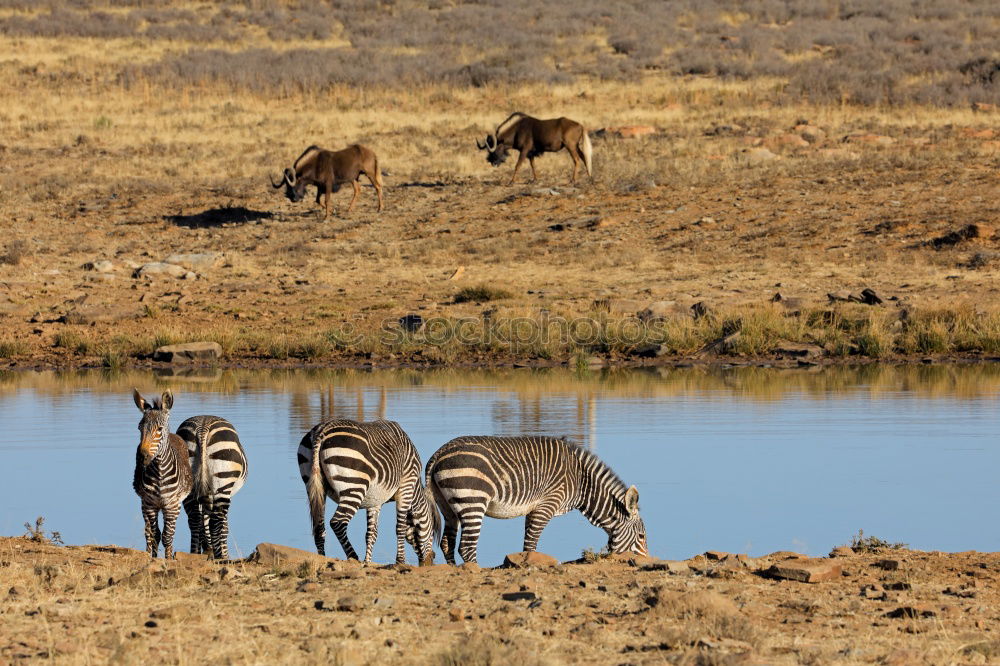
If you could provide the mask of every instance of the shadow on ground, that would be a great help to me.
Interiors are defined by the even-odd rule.
[[[243,223],[272,218],[275,216],[270,212],[253,210],[240,206],[235,207],[226,207],[209,209],[201,212],[189,215],[173,215],[165,216],[166,220],[178,226],[193,228],[220,226],[227,224]]]

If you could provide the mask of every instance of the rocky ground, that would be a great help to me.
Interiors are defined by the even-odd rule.
[[[23,537],[0,540],[0,660],[11,663],[47,658],[58,663],[241,662],[265,663],[598,664],[830,664],[979,664],[1000,659],[996,581],[1000,573],[999,554],[922,552],[890,548],[875,552],[836,548],[829,558],[808,559],[787,551],[760,557],[709,552],[679,563],[640,558],[601,558],[561,564],[541,555],[507,568],[363,565],[263,543],[249,560],[219,564],[182,553],[175,562],[149,561],[144,553],[112,546],[59,546]]]

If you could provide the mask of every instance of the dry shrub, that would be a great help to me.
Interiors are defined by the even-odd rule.
[[[24,258],[29,252],[29,246],[26,240],[18,239],[7,244],[5,251],[0,257],[0,264],[14,265],[15,266],[20,264]]]
[[[679,592],[658,587],[649,590],[645,600],[651,607],[648,613],[650,623],[657,623],[661,640],[675,649],[696,645],[702,639],[727,639],[748,644],[753,647],[759,644],[762,638],[761,630],[742,614],[734,601],[716,592],[708,591],[697,591]]]
[[[538,651],[527,646],[520,645],[509,639],[485,635],[461,637],[451,648],[437,655],[434,662],[440,666],[506,666],[510,664],[518,664],[522,666],[541,666],[547,663],[539,657]]]

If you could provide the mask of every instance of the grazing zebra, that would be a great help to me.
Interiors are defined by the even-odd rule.
[[[146,550],[151,557],[156,558],[161,535],[158,523],[158,512],[162,511],[164,515],[162,537],[165,558],[170,559],[174,557],[173,540],[177,517],[182,503],[192,490],[193,481],[187,446],[182,439],[168,430],[169,411],[173,404],[173,397],[170,390],[163,392],[159,400],[148,402],[133,388],[133,400],[143,415],[138,426],[141,438],[137,451],[133,487],[140,499],[145,526]]]
[[[607,531],[609,550],[614,553],[632,552],[647,555],[646,530],[638,510],[638,491],[634,486],[627,488],[608,466],[587,450],[566,439],[538,436],[511,437],[467,436],[453,439],[432,455],[426,466],[425,481],[443,514],[445,523],[441,544],[446,560],[453,565],[457,531],[461,523],[460,554],[465,562],[476,562],[477,544],[484,515],[496,518],[526,517],[523,551],[535,551],[542,530],[552,518],[578,508],[591,523]]]
[[[301,440],[297,455],[300,472],[307,489],[315,543],[319,554],[325,554],[325,537],[324,514],[326,495],[339,504],[329,523],[349,559],[358,559],[347,535],[347,525],[359,508],[367,509],[365,562],[370,562],[382,505],[390,501],[396,501],[397,563],[405,563],[404,540],[411,542],[421,563],[433,562],[433,541],[440,528],[440,519],[429,496],[420,482],[420,459],[411,440],[397,423],[390,421],[359,422],[343,419],[331,419],[316,425]]]
[[[184,421],[177,430],[177,435],[185,441],[191,460],[193,475],[193,489],[184,504],[191,532],[191,553],[211,552],[215,559],[229,559],[228,546],[228,513],[232,497],[244,484],[247,474],[246,456],[235,429],[230,422],[219,417],[203,415],[190,418]]]

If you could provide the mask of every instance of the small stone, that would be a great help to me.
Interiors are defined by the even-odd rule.
[[[114,322],[138,318],[140,313],[136,310],[128,307],[100,306],[80,306],[58,319],[59,322],[68,324],[85,325]]]
[[[728,552],[710,550],[705,552],[704,555],[709,561],[719,561],[727,557],[729,554]]]
[[[113,263],[107,260],[97,260],[99,261],[89,262],[83,266],[86,270],[90,270],[99,273],[109,273],[113,271],[114,267]]]
[[[297,586],[297,591],[307,593],[313,593],[318,591],[322,588],[319,584],[313,581],[304,581]]]
[[[891,559],[884,559],[875,563],[875,566],[887,571],[894,571],[900,569],[900,564],[899,560]]]
[[[212,253],[193,253],[183,254],[181,253],[173,254],[164,259],[164,263],[169,264],[178,265],[186,269],[193,271],[204,271],[212,269],[221,264],[223,258],[220,253],[210,252]]]
[[[357,612],[362,609],[362,605],[358,599],[352,596],[347,596],[338,600],[336,607],[338,611],[345,612]]]
[[[826,137],[826,133],[821,129],[817,127],[809,125],[799,125],[795,127],[795,131],[807,142],[811,144],[821,143]]]
[[[377,608],[386,609],[391,609],[394,605],[394,598],[392,597],[384,596],[375,598],[372,605]]]
[[[816,583],[839,579],[842,575],[841,565],[827,560],[806,559],[808,560],[789,560],[773,565],[767,572],[771,577],[809,583]]]
[[[886,617],[895,618],[919,618],[934,617],[939,614],[939,610],[929,604],[919,603],[904,605],[886,613]]]
[[[832,549],[828,557],[835,558],[853,557],[856,555],[855,551],[851,548],[847,546],[839,546]]]
[[[25,596],[25,591],[23,587],[17,586],[16,585],[9,588],[8,593],[9,596]]]
[[[533,551],[524,551],[506,555],[502,567],[509,568],[546,567],[556,566],[560,564],[559,560],[549,555]]]
[[[667,318],[678,314],[678,305],[676,301],[669,300],[653,301],[643,309],[639,310],[636,315],[641,321],[649,321]]]
[[[755,167],[781,158],[779,156],[768,149],[763,147],[752,148],[746,149],[736,154],[736,159],[750,167]]]
[[[222,355],[222,346],[215,342],[204,341],[162,346],[154,350],[153,360],[158,362],[177,363],[210,362],[217,361]]]
[[[791,342],[786,340],[779,340],[771,351],[776,355],[805,359],[811,359],[820,357],[825,354],[825,350],[821,347],[815,344]]]
[[[862,133],[858,134],[852,134],[847,136],[842,140],[846,143],[866,144],[880,146],[889,146],[895,143],[895,139],[891,137],[869,133]]]
[[[688,562],[682,561],[658,560],[644,564],[638,568],[641,571],[666,571],[671,574],[678,575],[691,573],[691,568]]]
[[[151,262],[141,266],[133,272],[133,277],[137,278],[142,277],[170,277],[179,278],[184,276],[189,271],[182,266],[163,262]]]
[[[458,608],[453,607],[448,610],[449,617],[452,622],[457,622],[462,620],[465,614]]]
[[[534,592],[521,590],[523,591],[507,592],[502,594],[502,599],[506,601],[534,600],[538,597]]]
[[[268,543],[260,543],[249,557],[248,560],[267,567],[296,567],[304,562],[319,567],[333,563],[342,564],[335,560],[312,552],[281,545]],[[351,573],[360,575],[356,572],[337,572],[340,573]]]

